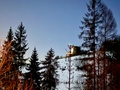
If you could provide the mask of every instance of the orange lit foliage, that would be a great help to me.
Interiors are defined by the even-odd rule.
[[[4,48],[3,52],[2,53],[2,57],[0,61],[0,90],[33,90],[32,87],[32,79],[29,83],[30,83],[30,86],[28,86],[28,80],[27,82],[26,80],[23,88],[23,83],[20,83],[20,80],[18,76],[19,76],[19,74],[17,70],[16,68],[15,70],[15,66],[14,68],[12,64],[13,62],[13,58],[14,54],[13,56],[10,49],[11,45],[11,42],[9,42]]]
[[[31,77],[30,80],[27,80],[26,78],[24,85],[23,86],[23,90],[35,90],[33,85],[33,81]]]
[[[0,63],[0,86],[1,90],[2,88],[6,90],[14,90],[14,88],[18,80],[17,75],[17,71],[13,73],[12,72],[12,66],[13,54],[12,56],[10,51],[11,43],[11,42],[9,42],[6,46],[5,48],[4,46],[4,51],[2,53],[2,57]]]

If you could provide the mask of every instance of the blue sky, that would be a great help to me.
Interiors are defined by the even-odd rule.
[[[26,57],[30,57],[33,49],[35,47],[37,48],[39,56],[40,59],[44,59],[44,57],[49,49],[52,48],[55,50],[55,54],[58,55],[65,55],[66,53],[65,49],[67,49],[67,44],[71,44],[78,45],[78,47],[81,43],[81,39],[80,41],[78,37],[80,31],[79,27],[81,24],[81,20],[83,20],[84,13],[87,12],[86,2],[87,3],[90,1],[88,0],[0,0],[0,39],[1,37],[3,41],[4,40],[7,34],[10,27],[12,27],[14,33],[21,21],[23,24],[24,25],[27,32],[27,40],[29,49],[26,54]],[[120,33],[119,31],[120,29],[120,14],[119,10],[120,4],[120,0],[102,0],[113,12],[115,19],[116,17],[118,33]]]

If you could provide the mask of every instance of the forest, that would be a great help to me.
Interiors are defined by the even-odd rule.
[[[77,58],[74,58],[74,61],[78,61],[81,63],[74,66],[76,67],[78,72],[83,72],[82,76],[80,76],[84,79],[81,84],[81,78],[78,78],[78,80],[76,83],[76,87],[74,90],[119,90],[120,82],[120,60],[119,62],[120,56],[120,35],[117,34],[117,24],[114,16],[111,10],[100,0],[89,0],[89,3],[86,5],[88,10],[86,12],[83,18],[81,21],[79,28],[80,28],[80,33],[78,34],[78,38],[83,41],[81,47],[76,49],[80,49],[79,52],[72,53],[70,50],[68,57],[67,55],[66,57],[70,59],[71,59],[71,57],[77,56]],[[60,68],[59,62],[58,60],[65,57],[56,56],[55,54],[54,47],[49,49],[46,55],[44,60],[39,59],[38,57],[37,48],[35,47],[34,46],[33,51],[30,57],[31,58],[25,58],[26,52],[29,49],[28,44],[26,39],[27,35],[25,27],[22,22],[21,22],[16,31],[14,33],[11,26],[4,42],[0,48],[0,90],[59,90],[57,87],[60,83],[58,71],[58,68]],[[70,90],[73,90],[70,86],[71,82],[69,82],[69,87],[66,89]],[[68,73],[70,77],[70,75],[71,66],[69,66]],[[23,73],[23,68],[27,71]],[[66,68],[62,68],[62,70],[64,69]]]

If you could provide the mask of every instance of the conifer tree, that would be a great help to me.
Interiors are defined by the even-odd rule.
[[[107,84],[106,85],[107,80],[105,80],[107,77],[105,67],[109,65],[104,64],[106,63],[106,58],[105,46],[104,44],[102,53],[101,52],[98,56],[97,54],[98,52],[101,48],[101,44],[107,40],[108,40],[112,39],[115,35],[116,31],[115,32],[116,27],[116,23],[112,13],[110,9],[108,9],[106,5],[99,0],[90,0],[90,2],[88,6],[87,4],[88,10],[87,14],[86,12],[84,19],[83,17],[82,26],[79,28],[82,30],[79,36],[79,37],[83,39],[83,41],[84,41],[82,45],[85,50],[88,51],[85,55],[83,59],[83,67],[82,65],[81,69],[86,72],[86,75],[83,75],[87,77],[85,85],[86,89],[90,88],[94,90],[99,88],[100,89],[104,88],[102,89],[106,90]],[[99,68],[99,64],[100,64],[99,60],[102,60],[102,65],[103,63],[102,69],[103,67],[103,72],[100,72]],[[102,78],[99,77],[102,77],[98,74],[102,73],[103,74]],[[101,83],[97,80],[103,81],[102,84],[98,84]],[[101,53],[102,55],[100,55]],[[101,56],[103,57],[100,57]]]
[[[10,27],[8,34],[6,38],[6,41],[3,43],[5,44],[10,42],[13,41],[13,37],[14,39],[12,28]]]
[[[97,45],[97,40],[98,38],[96,33],[98,28],[99,23],[101,22],[99,18],[102,15],[99,13],[99,9],[101,5],[101,1],[99,0],[90,0],[90,2],[91,3],[87,4],[88,11],[85,15],[85,17],[83,17],[83,21],[81,21],[82,25],[80,28],[82,30],[79,36],[79,38],[82,38],[83,40],[82,47],[85,48],[83,49],[87,51],[85,58],[84,57],[83,62],[85,59],[85,63],[84,61],[83,64],[82,70],[84,70],[87,74],[83,76],[86,76],[87,77],[85,85],[86,89],[96,90],[96,67],[95,69],[96,65],[96,61],[95,63],[96,58],[95,53],[96,53]]]
[[[106,90],[108,86],[107,83],[108,85],[108,79],[107,81],[109,74],[108,76],[108,72],[107,70],[109,67],[109,62],[108,58],[106,54],[107,54],[106,47],[109,45],[105,45],[104,41],[105,42],[109,40],[113,40],[115,38],[116,34],[116,22],[112,12],[103,2],[100,9],[100,13],[102,14],[100,18],[101,18],[101,22],[99,26],[99,30],[98,32],[99,40],[98,38],[100,47],[99,51],[101,52],[102,56],[99,58],[98,63],[100,64],[102,62],[103,68],[103,74],[102,72],[101,74],[100,69],[99,71],[98,69],[98,73],[102,75],[103,77],[97,79],[100,81],[103,81],[103,85],[103,89]],[[98,67],[99,70],[99,67],[101,65],[98,65]],[[102,84],[100,88],[99,86],[100,89],[102,86]],[[101,77],[100,76],[100,75],[97,76]],[[104,42],[104,46],[103,44]],[[101,45],[102,43],[102,47]]]
[[[11,52],[11,56],[13,53],[13,40],[14,38],[12,28],[10,26],[10,28],[7,35],[5,42],[4,40],[3,48],[3,52],[6,47],[6,45],[7,47],[10,42],[11,44],[10,48]]]
[[[54,56],[54,52],[52,48],[48,51],[48,52],[46,57],[42,64],[43,64],[43,67],[42,67],[44,70],[42,77],[43,76],[42,86],[43,90],[55,90],[58,83],[58,76],[57,72],[58,64],[57,58],[54,58],[55,54]]]
[[[40,88],[41,83],[41,79],[40,70],[40,66],[38,65],[40,65],[37,52],[36,48],[34,48],[34,49],[29,62],[31,62],[27,65],[26,69],[28,72],[24,75],[26,75],[26,79],[27,79],[29,83],[32,79],[33,83],[34,90],[41,90],[41,86]]]
[[[18,30],[16,30],[14,40],[14,51],[15,55],[14,60],[14,65],[16,65],[16,68],[17,66],[19,71],[23,66],[27,65],[26,64],[26,60],[28,60],[24,58],[24,56],[27,50],[28,50],[26,40],[27,35],[26,37],[26,32],[25,28],[22,23],[21,21],[21,23],[18,27]]]
[[[12,28],[10,26],[10,28],[7,35],[6,40],[4,42],[3,47],[3,51],[7,52],[5,50],[8,45],[9,43],[10,45],[10,52],[13,57],[14,52],[13,54],[13,48],[12,50],[13,46],[13,37],[14,39]],[[7,57],[7,56],[6,55],[6,57]],[[8,58],[9,58],[9,57],[8,56]]]

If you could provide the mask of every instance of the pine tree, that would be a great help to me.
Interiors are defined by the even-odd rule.
[[[10,27],[8,34],[6,38],[6,41],[4,42],[5,44],[10,42],[13,41],[13,37],[14,39],[12,28]]]
[[[18,27],[18,30],[16,30],[14,40],[14,53],[15,51],[14,63],[16,66],[16,68],[17,66],[19,71],[23,66],[27,65],[26,64],[26,60],[28,60],[24,58],[24,56],[27,50],[28,50],[26,40],[27,35],[26,37],[26,32],[25,28],[22,23],[21,21],[21,23]]]
[[[87,14],[86,12],[84,19],[83,17],[82,26],[79,28],[82,30],[79,36],[79,37],[83,39],[83,41],[84,41],[82,45],[84,50],[88,51],[85,55],[83,59],[83,67],[82,65],[81,69],[86,72],[86,75],[83,75],[87,77],[85,84],[87,84],[84,86],[88,89],[89,88],[96,90],[94,89],[102,89],[106,90],[107,86],[107,77],[106,66],[108,66],[108,64],[106,64],[106,52],[105,50],[106,46],[104,45],[103,44],[101,48],[101,44],[107,40],[113,39],[116,33],[116,23],[112,13],[110,9],[108,9],[106,5],[99,0],[90,0],[90,2],[88,6],[87,4],[88,10]],[[100,71],[100,67],[101,62],[103,64],[102,68],[103,72]],[[100,73],[102,75],[102,79],[100,75]]]
[[[14,39],[12,28],[10,26],[10,28],[7,35],[6,40],[4,42],[3,47],[3,51],[4,51],[6,47],[7,47],[9,43],[11,43],[10,48],[11,55],[15,54],[13,52],[13,37]]]
[[[36,48],[34,48],[34,49],[29,62],[31,62],[27,65],[26,69],[28,72],[24,75],[26,75],[26,79],[27,79],[29,83],[32,79],[33,83],[34,90],[40,90],[41,89],[40,84],[41,86],[41,79],[40,70],[40,66],[38,65],[40,65],[37,52]]]
[[[101,73],[101,75],[99,75],[98,74],[99,78],[102,74],[102,76],[103,77],[97,79],[100,81],[103,81],[103,86],[101,85],[102,86],[98,88],[104,87],[102,88],[105,90],[106,90],[108,86],[107,83],[108,85],[108,76],[110,75],[107,75],[108,73],[107,69],[109,68],[109,61],[106,54],[107,54],[106,49],[107,46],[109,46],[104,44],[103,46],[103,43],[109,40],[113,40],[115,38],[116,34],[116,22],[112,12],[103,2],[100,9],[101,14],[102,14],[100,18],[101,18],[101,24],[99,25],[99,29],[98,34],[99,38],[98,41],[99,39],[100,50],[98,50],[102,53],[99,53],[103,56],[99,57],[98,63],[101,64],[102,62],[103,72],[104,73],[99,72],[101,71],[99,70],[98,71],[99,74]],[[98,65],[99,66],[101,67],[102,66]],[[99,68],[98,66],[98,70]]]
[[[43,64],[43,67],[42,67],[44,70],[42,77],[43,76],[42,86],[43,90],[55,90],[58,83],[58,76],[57,72],[58,64],[57,58],[54,58],[55,54],[54,56],[54,52],[52,48],[48,51],[48,52],[46,57],[42,64]]]
[[[99,18],[101,15],[99,11],[99,9],[101,5],[101,1],[99,0],[90,0],[90,2],[91,3],[87,4],[88,12],[86,13],[84,19],[83,17],[83,21],[81,21],[82,25],[80,28],[82,30],[79,36],[79,38],[82,38],[83,40],[82,46],[87,52],[84,59],[83,60],[83,65],[82,70],[84,70],[87,74],[83,76],[86,76],[87,77],[86,81],[85,85],[86,84],[85,86],[88,90],[88,88],[92,90],[96,90],[96,67],[95,69],[96,65],[96,55],[95,55],[97,47],[97,40],[98,38],[96,33],[98,29],[98,26],[101,21]]]
[[[100,37],[99,38],[100,40],[98,41],[102,41],[100,42],[101,44],[99,45],[103,44],[103,42],[107,42],[105,41],[115,39],[116,35],[116,30],[117,32],[116,28],[117,24],[116,25],[116,21],[112,12],[103,2],[100,9],[101,15],[100,20],[101,18],[101,25],[100,23],[99,27],[100,31],[99,29],[98,34]]]
[[[12,28],[10,26],[10,28],[7,35],[5,42],[4,40],[3,48],[3,52],[4,50],[9,43],[11,43],[10,50],[11,50],[11,54],[13,54],[13,37],[14,39]]]

